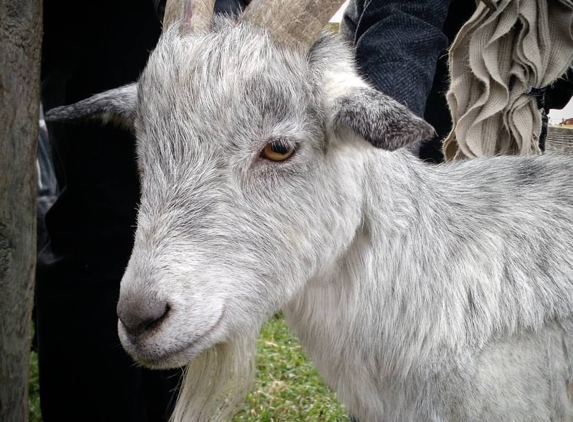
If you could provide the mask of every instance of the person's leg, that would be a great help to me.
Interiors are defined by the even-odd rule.
[[[426,102],[432,86],[437,62],[440,55],[448,46],[448,39],[443,32],[443,26],[452,0],[353,0],[354,2],[348,10],[341,29],[343,36],[354,45],[357,65],[363,77],[372,83],[374,87],[409,107],[416,115],[423,116]]]

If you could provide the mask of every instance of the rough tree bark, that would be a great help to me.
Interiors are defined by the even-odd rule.
[[[35,261],[36,209],[36,177],[35,164],[38,130],[40,64],[42,20],[42,0],[0,0],[0,422],[22,422],[28,420],[28,369],[30,345],[30,327]]]

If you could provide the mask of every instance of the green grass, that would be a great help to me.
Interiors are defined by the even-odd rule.
[[[307,359],[297,339],[292,336],[281,317],[277,316],[273,318],[264,326],[258,341],[257,352],[257,376],[255,384],[242,411],[235,417],[234,422],[267,422],[292,421],[349,422],[343,407],[338,402],[332,392],[324,385],[317,372]],[[42,422],[39,403],[37,356],[32,352],[30,371],[30,422]]]
[[[37,352],[32,352],[30,358],[29,393],[29,422],[42,422],[40,406],[39,387],[38,364]]]
[[[258,341],[257,352],[257,378],[253,392],[249,394],[245,408],[235,419],[236,422],[309,421],[348,421],[349,419],[331,391],[325,386],[314,367],[307,359],[297,339],[290,334],[286,325],[281,317],[275,317],[264,326]]]

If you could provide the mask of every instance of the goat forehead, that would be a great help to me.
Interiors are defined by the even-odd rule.
[[[300,138],[313,131],[320,119],[320,103],[307,56],[277,49],[263,34],[234,25],[226,25],[220,31],[204,35],[193,35],[182,37],[172,31],[165,34],[152,56],[139,84],[138,119],[138,144],[140,159],[154,162],[143,167],[158,165],[166,172],[193,167],[194,162],[207,162],[234,159],[229,153],[245,154],[253,150],[255,144],[271,137],[284,135]]]
[[[180,36],[172,30],[165,34],[152,55],[140,81],[140,96],[146,99],[142,109],[143,113],[153,112],[153,105],[175,109],[179,113],[195,113],[216,111],[224,105],[228,111],[235,111],[234,107],[247,107],[255,102],[252,94],[258,94],[258,98],[283,96],[282,101],[286,103],[296,98],[300,100],[307,99],[311,86],[312,73],[305,55],[295,53],[277,47],[264,35],[251,28],[247,30],[244,26],[227,24],[219,30],[208,34]],[[245,97],[252,99],[245,102]]]

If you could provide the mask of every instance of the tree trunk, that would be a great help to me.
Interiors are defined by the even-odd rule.
[[[39,105],[40,56],[42,27],[42,0],[0,0],[0,422],[22,422],[28,420],[28,370],[30,347],[30,327],[36,250],[36,177],[35,164],[37,145]]]

